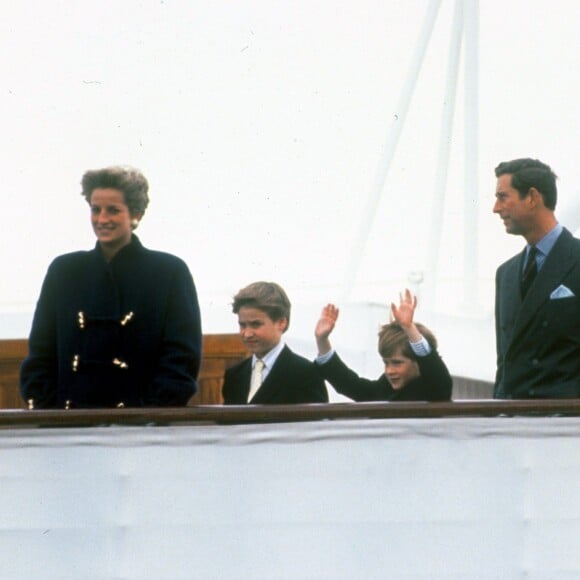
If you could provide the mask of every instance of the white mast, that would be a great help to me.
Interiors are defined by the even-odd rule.
[[[425,282],[426,286],[423,298],[424,305],[428,308],[433,308],[435,301],[435,295],[439,273],[443,219],[443,213],[447,183],[451,145],[453,134],[453,123],[455,108],[459,64],[463,31],[463,0],[456,0],[450,39],[445,90],[441,118],[439,145],[433,193],[431,200],[431,220],[429,230],[426,272]]]
[[[464,213],[464,306],[471,312],[478,302],[478,215],[480,199],[478,183],[479,169],[478,165],[479,157],[479,27],[478,19],[479,0],[465,0],[464,9],[465,67],[465,111],[464,198],[465,202]]]
[[[429,5],[407,77],[399,98],[396,113],[384,144],[372,187],[368,197],[366,207],[355,238],[342,287],[344,293],[343,302],[349,298],[354,284],[356,280],[365,245],[375,217],[378,203],[382,195],[385,183],[407,115],[420,71],[438,12],[441,0],[431,0]]]
[[[445,91],[441,120],[438,156],[432,201],[432,219],[428,241],[426,305],[433,308],[435,304],[435,290],[438,282],[444,202],[449,163],[457,89],[459,64],[463,39],[464,45],[465,74],[464,95],[465,99],[464,186],[464,228],[463,307],[470,309],[478,302],[477,278],[478,274],[478,212],[479,208],[478,175],[479,140],[478,127],[478,60],[479,42],[478,19],[478,0],[456,0],[450,41]],[[375,177],[351,253],[343,284],[344,300],[349,298],[356,280],[365,245],[375,218],[377,208],[404,124],[441,1],[432,0],[429,5],[404,87],[401,93],[397,110],[398,117],[394,119],[387,137]]]

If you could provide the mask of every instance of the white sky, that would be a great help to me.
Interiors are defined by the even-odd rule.
[[[227,304],[235,290],[256,279],[276,280],[286,287],[294,303],[320,304],[339,299],[343,277],[358,227],[428,5],[428,0],[280,0],[226,1],[160,0],[46,1],[5,2],[0,6],[0,93],[2,202],[0,310],[32,311],[49,261],[60,253],[92,247],[94,240],[79,183],[84,170],[112,164],[130,164],[141,168],[151,183],[151,204],[138,233],[145,246],[172,252],[187,260],[199,290],[206,333],[236,329]],[[495,181],[492,169],[502,160],[524,156],[539,157],[558,173],[562,210],[580,197],[578,154],[580,83],[579,43],[580,3],[570,0],[480,0],[479,283],[481,290],[476,315],[490,314],[495,266],[522,247],[522,240],[508,236],[491,210]],[[425,269],[429,221],[453,1],[443,0],[402,138],[368,240],[353,295],[356,301],[385,301],[406,282],[409,271]],[[463,102],[461,74],[446,200],[438,308],[454,310],[462,271]]]

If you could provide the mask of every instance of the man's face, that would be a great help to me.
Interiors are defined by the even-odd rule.
[[[274,322],[265,312],[256,308],[248,307],[240,307],[238,315],[240,334],[243,342],[250,352],[261,358],[276,346],[280,342],[282,335],[287,327],[287,319],[283,318]]]
[[[505,174],[500,176],[497,181],[496,195],[496,200],[493,210],[503,220],[507,233],[526,236],[533,228],[534,220],[531,204],[532,200],[530,194],[522,199],[516,189],[511,186],[512,174]]]

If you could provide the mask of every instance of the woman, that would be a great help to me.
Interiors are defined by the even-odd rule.
[[[36,309],[29,339],[29,354],[21,367],[21,395],[33,408],[173,406],[185,405],[197,389],[196,380],[201,360],[201,332],[200,315],[195,286],[186,264],[174,255],[145,249],[133,233],[148,206],[148,181],[139,171],[124,166],[87,171],[82,179],[82,193],[90,207],[92,227],[98,240],[93,250],[70,253],[56,258],[48,269]]]

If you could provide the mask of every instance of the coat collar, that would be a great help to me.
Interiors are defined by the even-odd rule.
[[[127,259],[131,259],[131,257],[136,255],[144,250],[144,248],[139,239],[135,234],[132,234],[130,243],[125,246],[118,251],[109,264],[114,264],[125,261]],[[95,255],[101,262],[107,264],[104,258],[98,241],[97,241],[93,250]]]

